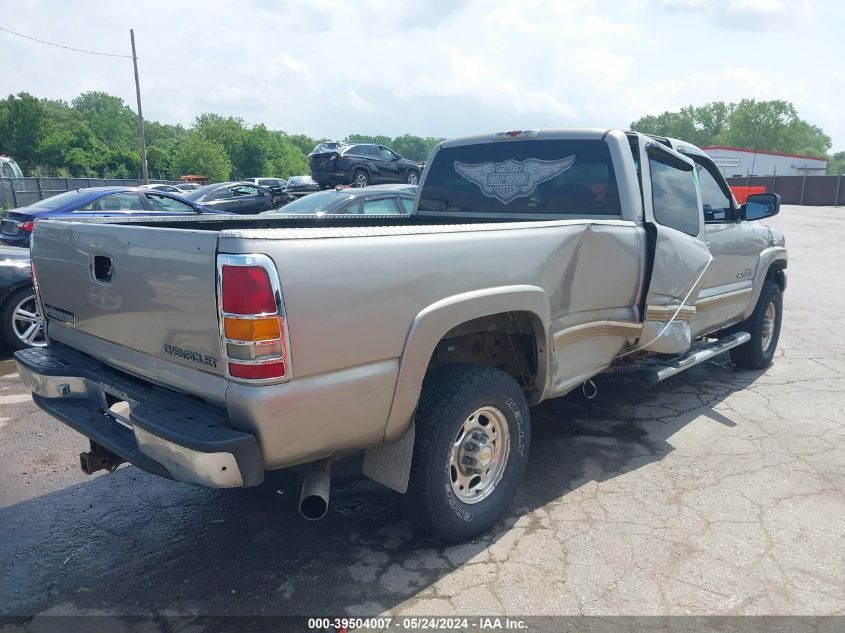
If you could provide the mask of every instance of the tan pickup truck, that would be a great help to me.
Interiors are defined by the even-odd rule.
[[[320,518],[328,509],[331,463],[363,454],[363,474],[405,494],[420,525],[447,539],[467,539],[488,528],[507,507],[523,475],[531,439],[530,406],[578,388],[596,374],[651,356],[643,381],[650,385],[727,350],[737,366],[762,370],[770,363],[778,343],[787,258],[783,236],[758,221],[780,210],[776,194],[759,194],[738,207],[719,171],[701,150],[684,142],[615,130],[522,130],[443,142],[430,155],[410,218],[357,215],[312,217],[105,219],[37,222],[31,256],[50,347],[15,354],[20,373],[40,407],[90,439],[90,449],[80,456],[84,471],[112,470],[125,461],[162,476],[203,486],[236,487],[260,484],[266,471],[296,466],[304,473],[300,511],[308,518]]]

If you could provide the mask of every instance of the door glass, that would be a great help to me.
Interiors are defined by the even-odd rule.
[[[388,161],[393,160],[397,155],[389,149],[384,147],[379,147],[379,151],[381,158]]]
[[[383,215],[387,214],[394,215],[398,213],[398,210],[395,202],[393,198],[381,198],[383,199],[369,200],[365,201],[363,207],[363,213],[366,215]]]
[[[722,189],[717,181],[710,171],[696,161],[696,168],[699,178],[705,222],[726,222],[733,221],[733,212],[729,198]]]
[[[413,199],[401,197],[399,199],[404,210],[408,214],[412,213],[413,205]]]
[[[114,211],[137,210],[146,210],[138,195],[134,193],[119,193],[102,197],[77,209],[78,212],[95,211]]]
[[[183,213],[194,213],[194,209],[189,205],[183,202],[158,194],[151,193],[145,195],[155,211],[163,211],[182,214]]]
[[[682,170],[655,159],[652,155],[649,160],[651,175],[654,216],[657,222],[663,225],[683,232],[693,236],[699,235],[699,215],[697,186],[694,172]]]
[[[258,195],[259,190],[255,187],[245,185],[233,187],[231,189],[232,194],[237,197],[244,196],[254,196]]]

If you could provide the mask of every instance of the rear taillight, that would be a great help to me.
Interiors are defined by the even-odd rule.
[[[276,269],[271,259],[265,255],[250,254],[246,255],[218,255],[218,302],[220,314],[220,328],[226,362],[228,377],[254,381],[290,378],[289,340],[286,326],[283,299]]]
[[[32,232],[33,230],[34,225],[34,221],[30,220],[31,221],[19,222],[18,225],[19,230],[23,230],[25,231]]]

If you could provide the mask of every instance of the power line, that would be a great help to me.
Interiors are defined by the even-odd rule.
[[[1,27],[0,26],[0,31],[2,31],[19,37],[47,45],[76,52],[100,56],[132,59],[132,55],[125,55],[99,52],[86,50],[58,44],[50,42],[37,38],[26,35]]]

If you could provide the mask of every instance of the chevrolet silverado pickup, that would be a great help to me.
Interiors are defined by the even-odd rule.
[[[681,141],[616,130],[519,130],[443,142],[431,153],[410,216],[119,218],[37,222],[32,245],[33,274],[50,346],[15,353],[19,372],[38,406],[88,438],[91,447],[79,456],[84,471],[112,470],[125,462],[178,481],[213,487],[255,486],[267,471],[297,466],[304,475],[299,511],[312,520],[327,513],[332,462],[356,456],[366,476],[405,494],[417,524],[446,539],[467,539],[490,527],[507,507],[523,475],[531,439],[530,406],[577,389],[601,372],[639,367],[646,387],[726,351],[737,366],[760,370],[771,362],[778,342],[788,259],[782,234],[756,221],[779,212],[776,194],[757,194],[739,207],[715,164],[700,149]]]

